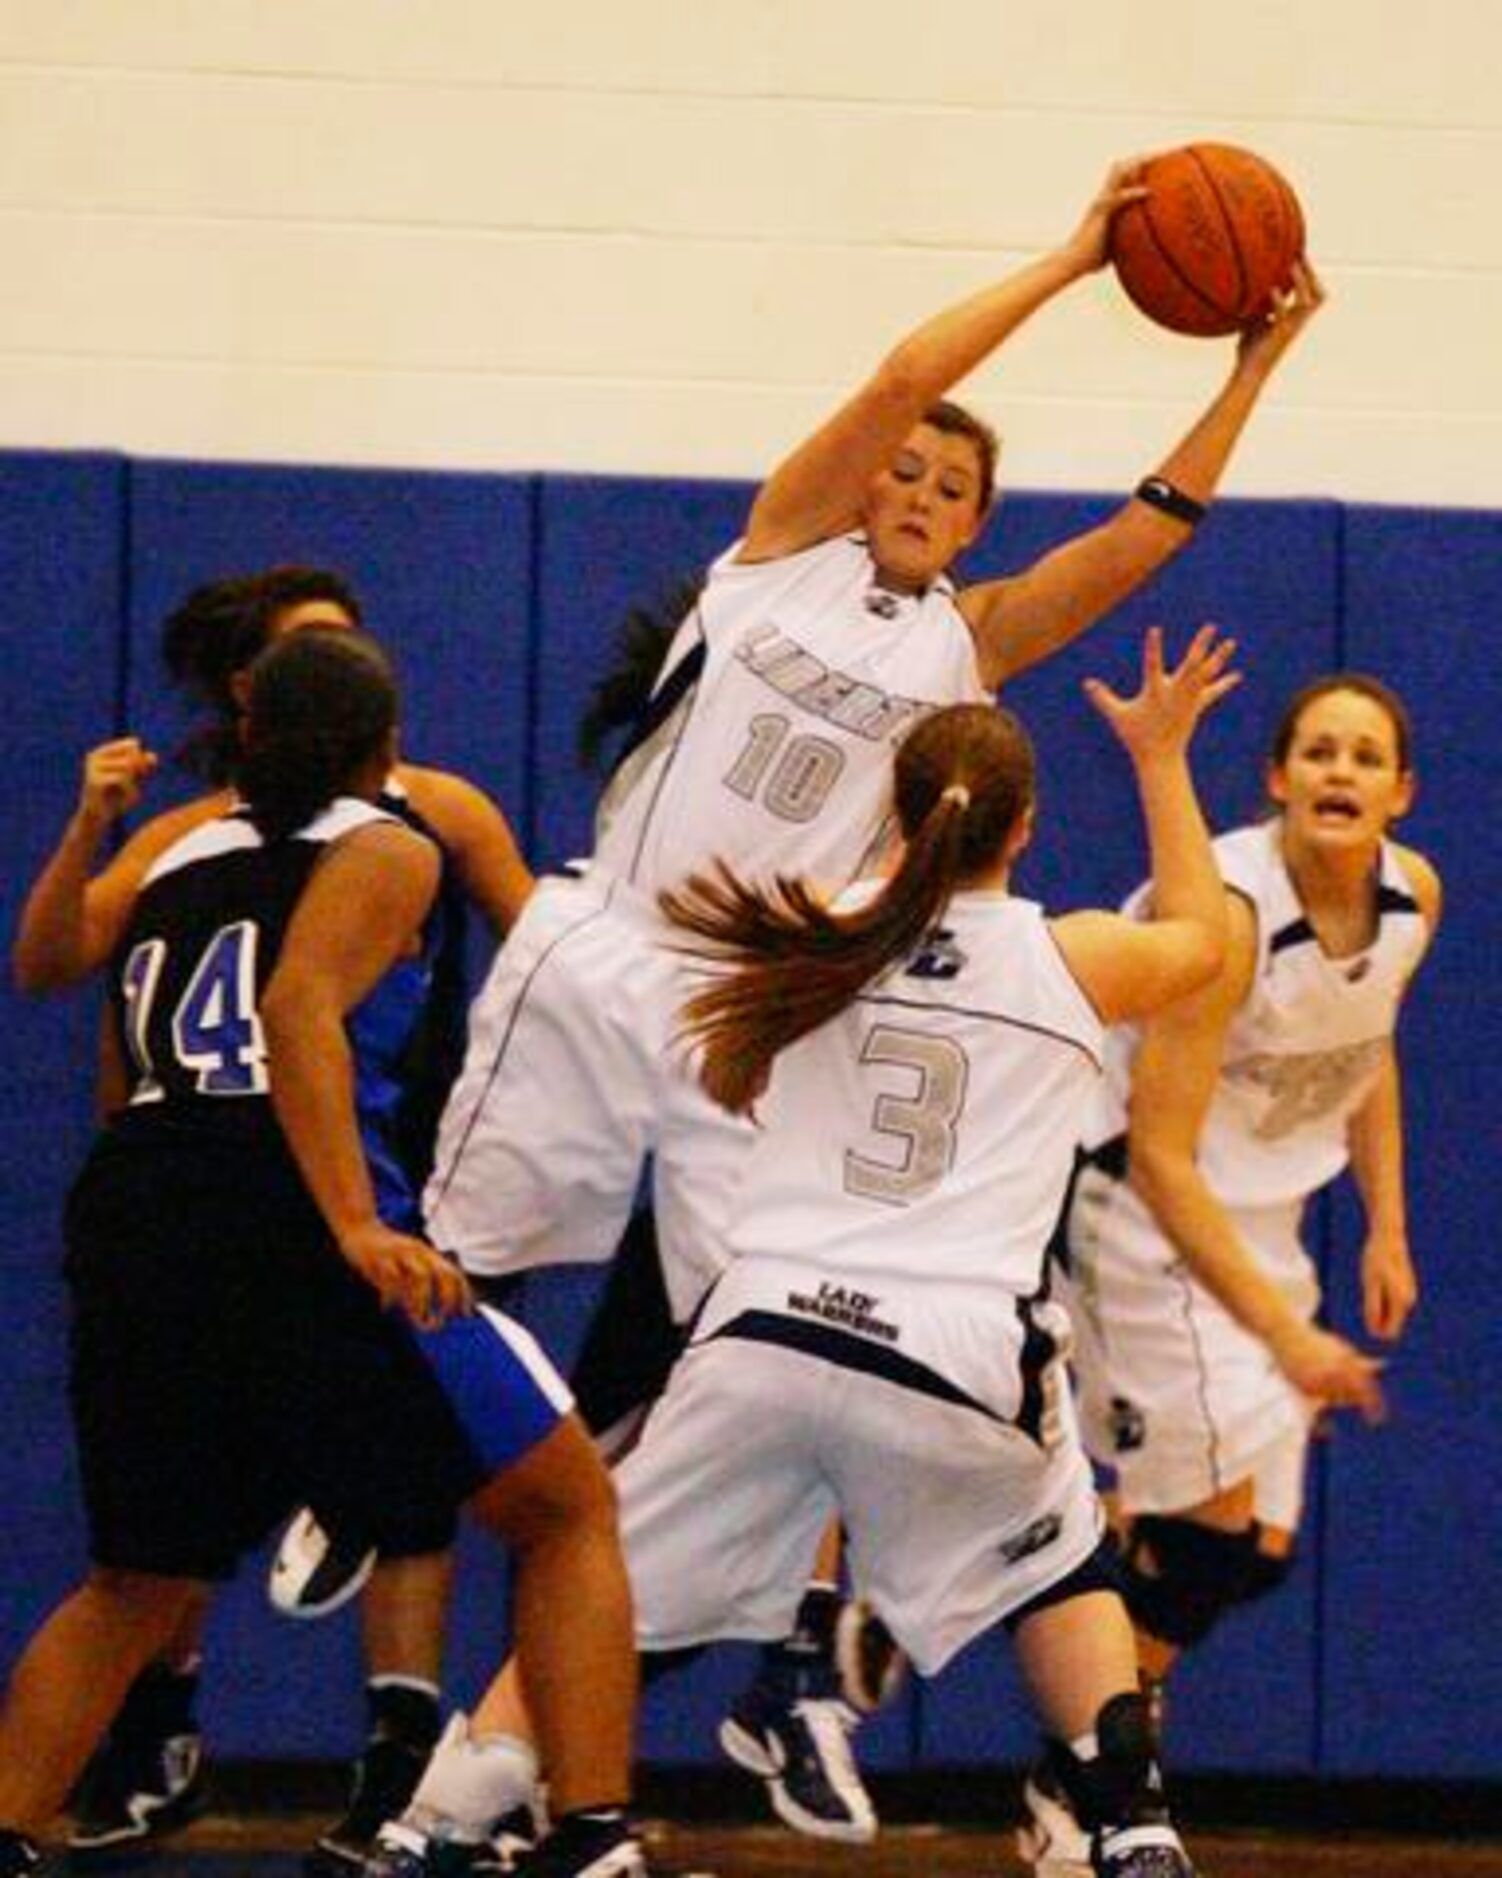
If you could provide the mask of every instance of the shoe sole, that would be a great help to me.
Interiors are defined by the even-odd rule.
[[[126,1864],[137,1858],[149,1857],[162,1839],[184,1828],[206,1810],[209,1796],[201,1784],[196,1784],[188,1790],[167,1800],[146,1812],[141,1822],[101,1836],[70,1838],[65,1849],[70,1864],[94,1867]]]
[[[720,1726],[718,1737],[721,1748],[732,1761],[765,1782],[774,1812],[789,1827],[806,1836],[840,1843],[869,1844],[876,1838],[877,1826],[827,1821],[805,1810],[788,1792],[782,1780],[782,1768],[772,1758],[755,1735],[727,1716]]]

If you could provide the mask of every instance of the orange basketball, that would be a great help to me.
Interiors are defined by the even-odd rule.
[[[1128,297],[1151,319],[1175,332],[1205,336],[1228,334],[1246,327],[1265,312],[1274,293],[1290,285],[1294,264],[1303,254],[1305,234],[1302,212],[1292,188],[1272,165],[1250,151],[1224,144],[1196,143],[1165,153],[1148,163],[1142,180],[1150,193],[1116,213],[1110,235],[1111,258]]]

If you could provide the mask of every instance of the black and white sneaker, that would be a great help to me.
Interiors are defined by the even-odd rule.
[[[472,1858],[470,1869],[475,1878],[508,1878],[520,1869],[520,1860],[536,1848],[539,1837],[538,1824],[532,1808],[524,1805],[511,1810],[498,1821],[486,1842],[477,1847]]]
[[[1194,1869],[1176,1832],[1166,1821],[1105,1828],[1097,1834],[1092,1849],[1093,1871],[1097,1878],[1194,1878]]]
[[[304,1878],[349,1878],[365,1869],[380,1828],[403,1813],[427,1764],[428,1750],[403,1740],[379,1737],[368,1742],[356,1765],[348,1808],[343,1817],[325,1831],[303,1858]]]
[[[362,1860],[352,1868],[364,1878],[470,1878],[474,1872],[490,1869],[475,1862],[484,1855],[484,1846],[433,1837],[400,1822],[391,1822],[384,1825]]]
[[[94,1754],[74,1797],[68,1847],[74,1863],[116,1858],[134,1848],[147,1846],[186,1824],[203,1810],[206,1801],[201,1737],[195,1732],[149,1738],[117,1727]]]
[[[26,1835],[12,1829],[0,1829],[0,1878],[28,1878],[31,1873],[40,1873],[42,1869],[42,1856],[36,1844]]]
[[[511,1868],[518,1878],[648,1878],[648,1868],[643,1850],[629,1822],[623,1818],[599,1821],[573,1816],[564,1819],[531,1850],[520,1855]]]
[[[1070,1800],[1050,1761],[1045,1757],[1030,1770],[1023,1792],[1024,1818],[1016,1837],[1019,1856],[1038,1878],[1093,1878],[1091,1835],[1078,1821]]]
[[[834,1654],[843,1698],[862,1715],[874,1713],[894,1697],[904,1678],[908,1658],[880,1616],[861,1598],[843,1603],[834,1630]]]
[[[327,1533],[311,1510],[304,1507],[294,1516],[285,1531],[270,1566],[267,1583],[268,1600],[283,1615],[298,1619],[318,1619],[339,1610],[362,1590],[377,1562],[377,1552],[362,1541],[345,1535]]]
[[[817,1838],[865,1844],[876,1837],[878,1818],[856,1767],[850,1743],[860,1717],[839,1694],[837,1678],[824,1662],[813,1662],[805,1667],[765,1669],[720,1723],[720,1745],[731,1759],[766,1782],[769,1800],[777,1816],[797,1831]]]

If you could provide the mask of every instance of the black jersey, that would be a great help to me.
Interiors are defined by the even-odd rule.
[[[149,870],[111,970],[112,999],[132,1078],[128,1101],[115,1126],[128,1138],[196,1135],[219,1142],[263,1143],[280,1151],[280,1135],[271,1105],[259,1001],[279,956],[289,922],[315,865],[330,841],[390,814],[366,802],[342,797],[291,838],[267,843],[243,809],[197,828],[165,851]],[[426,943],[416,956],[398,960],[346,1020],[356,1074],[357,1107],[382,1217],[408,1225],[416,1217],[412,1184],[389,1144],[390,1119],[399,1103],[402,1060],[429,992],[433,967]]]

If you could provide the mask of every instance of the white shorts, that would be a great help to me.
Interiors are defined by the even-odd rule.
[[[789,1634],[821,1531],[836,1512],[846,1526],[853,1583],[877,1609],[921,1672],[933,1675],[963,1646],[1084,1563],[1100,1541],[1104,1523],[1065,1388],[1048,1447],[986,1413],[867,1370],[774,1343],[723,1333],[695,1344],[676,1367],[636,1449],[616,1470],[623,1540],[642,1647],[663,1651],[726,1638],[773,1639]]]
[[[1059,1290],[1074,1322],[1076,1374],[1086,1446],[1097,1461],[1114,1472],[1121,1509],[1127,1513],[1173,1513],[1201,1504],[1250,1478],[1256,1483],[1255,1516],[1269,1524],[1296,1529],[1302,1502],[1304,1467],[1312,1415],[1309,1401],[1286,1379],[1262,1341],[1242,1328],[1189,1272],[1130,1185],[1088,1165],[1076,1183],[1068,1220],[1069,1276]],[[1239,1236],[1304,1315],[1313,1317],[1319,1298],[1317,1278],[1298,1237],[1299,1206],[1232,1211]]]
[[[713,1104],[693,1078],[677,1039],[681,1005],[694,984],[685,961],[661,943],[666,927],[633,891],[600,872],[541,881],[499,954],[470,1014],[466,1063],[444,1112],[424,1207],[429,1235],[469,1270],[489,1275],[563,1262],[599,1262],[612,1256],[629,1217],[647,1153],[655,1151],[655,1201],[665,1277],[676,1322],[685,1320],[722,1267],[729,1205],[754,1129]]]

